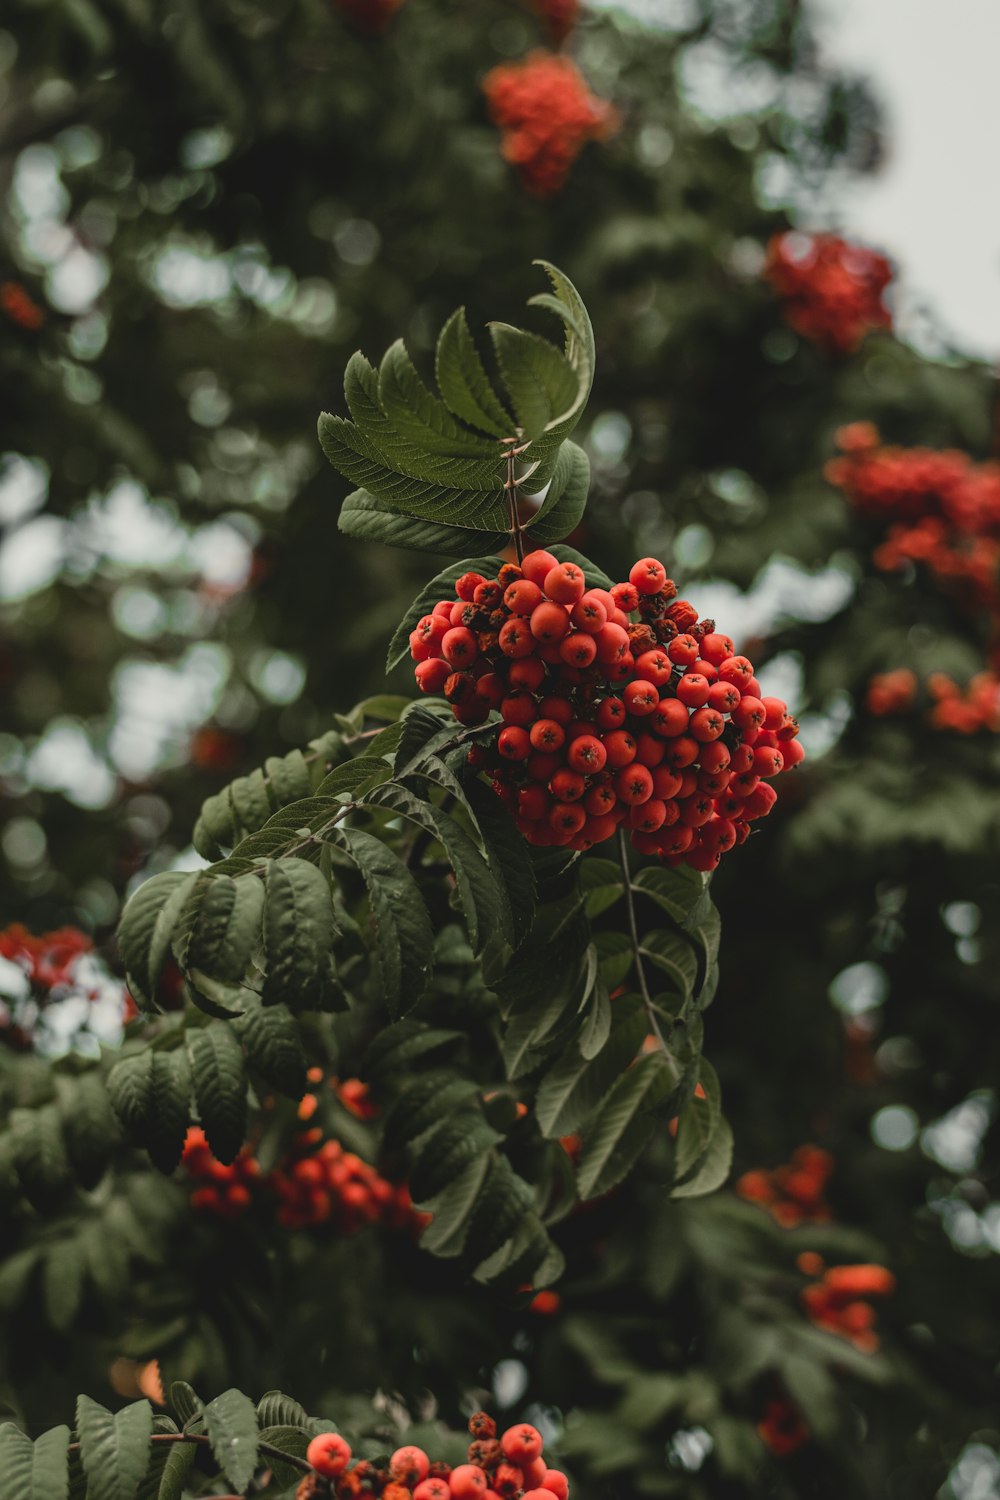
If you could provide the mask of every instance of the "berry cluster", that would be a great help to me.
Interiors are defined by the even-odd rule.
[[[798,1409],[787,1397],[778,1396],[768,1402],[763,1417],[757,1425],[757,1434],[775,1457],[782,1458],[789,1456],[810,1441],[811,1434]]]
[[[378,1495],[384,1500],[554,1500],[569,1500],[569,1481],[564,1473],[548,1467],[543,1457],[543,1438],[536,1428],[524,1422],[507,1429],[498,1439],[496,1422],[484,1412],[476,1412],[469,1420],[470,1443],[467,1463],[452,1467],[442,1462],[432,1462],[424,1450],[411,1444],[398,1449],[383,1466],[366,1461],[352,1463],[352,1448],[340,1434],[325,1433],[312,1440],[306,1455],[316,1472],[332,1481],[338,1500],[361,1495]]]
[[[987,670],[972,676],[964,691],[947,673],[931,673],[924,684],[933,704],[927,719],[934,728],[970,735],[982,730],[1000,733],[1000,679],[995,672]],[[902,668],[870,678],[865,702],[869,712],[876,716],[904,713],[913,706],[917,691],[917,678],[912,671]]]
[[[0,309],[10,321],[27,330],[33,332],[41,328],[45,321],[45,312],[31,297],[20,283],[12,281],[4,281],[0,286]]]
[[[780,1225],[788,1227],[804,1222],[828,1222],[832,1216],[823,1196],[825,1187],[834,1167],[833,1157],[827,1152],[813,1145],[803,1145],[794,1152],[791,1162],[771,1170],[757,1169],[744,1173],[733,1186],[738,1195],[765,1208]]]
[[[361,30],[374,34],[380,33],[385,30],[394,14],[399,10],[405,0],[333,0],[334,5],[345,14],[352,23]]]
[[[862,1352],[874,1352],[880,1345],[874,1327],[876,1312],[866,1298],[891,1294],[895,1287],[895,1277],[886,1267],[872,1264],[836,1266],[823,1270],[823,1263],[819,1256],[809,1255],[810,1273],[821,1273],[820,1279],[805,1287],[801,1295],[809,1318],[816,1326],[845,1338]]]
[[[573,163],[587,141],[605,139],[617,126],[617,114],[610,104],[593,96],[575,65],[565,57],[537,50],[518,63],[498,65],[486,75],[483,84],[491,120],[503,131],[502,154],[518,171],[526,190],[539,197],[550,196],[562,187]]]
[[[532,6],[545,24],[553,41],[558,45],[565,40],[578,21],[580,10],[580,0],[531,0]]]
[[[208,771],[231,772],[238,763],[245,747],[241,737],[229,731],[209,725],[204,725],[195,731],[190,741],[189,756],[192,765]]]
[[[901,713],[911,707],[916,696],[917,680],[915,673],[905,667],[888,672],[874,675],[869,680],[866,696],[866,706],[870,714],[878,717]]]
[[[34,936],[21,924],[12,924],[0,932],[0,956],[21,968],[34,988],[48,996],[71,990],[74,986],[77,967],[81,956],[92,951],[92,941],[85,933],[70,926]]]
[[[72,926],[36,935],[21,924],[12,924],[0,932],[0,959],[19,973],[0,975],[0,1039],[14,1051],[47,1050],[50,1042],[63,1051],[68,1040],[86,1029],[110,1040],[137,1011],[120,980],[111,975],[94,952],[91,938]]]
[[[868,422],[857,422],[839,430],[836,443],[842,454],[825,465],[828,481],[842,490],[856,511],[889,527],[885,538],[872,554],[880,571],[895,571],[908,564],[926,567],[933,577],[972,605],[990,611],[995,628],[1000,621],[1000,462],[977,463],[960,451],[882,446],[877,429]]]
[[[283,1228],[306,1228],[329,1224],[342,1234],[353,1234],[368,1224],[379,1223],[392,1228],[418,1228],[426,1219],[414,1212],[407,1187],[392,1184],[367,1163],[333,1139],[324,1141],[318,1128],[298,1135],[292,1153],[265,1175],[253,1154],[245,1148],[230,1166],[216,1160],[200,1127],[190,1128],[182,1156],[184,1168],[200,1183],[191,1196],[192,1207],[229,1219],[241,1216],[253,1203],[257,1191],[276,1205],[275,1218]]]
[[[472,749],[470,763],[491,773],[494,787],[530,843],[588,850],[625,824],[638,851],[707,871],[749,834],[751,822],[768,814],[777,799],[769,780],[802,760],[797,725],[780,698],[762,698],[751,661],[683,599],[658,560],[642,558],[612,590],[588,589],[581,568],[541,550],[503,567],[495,580],[470,572],[456,580],[456,600],[441,601],[419,621],[409,640],[419,687],[427,693],[443,693],[460,723],[474,727],[498,710],[503,722],[493,743]]]
[[[832,235],[788,232],[773,236],[768,246],[764,275],[784,302],[787,321],[801,335],[835,352],[850,353],[857,349],[870,329],[891,327],[891,315],[881,299],[894,274],[890,262],[881,255]]]

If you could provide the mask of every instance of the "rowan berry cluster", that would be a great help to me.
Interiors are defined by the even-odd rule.
[[[808,1317],[816,1326],[845,1338],[862,1352],[875,1352],[879,1346],[879,1338],[874,1329],[877,1314],[866,1298],[890,1295],[895,1287],[895,1277],[887,1268],[872,1264],[836,1266],[824,1270],[821,1257],[809,1255],[810,1272],[822,1272],[820,1279],[805,1287],[801,1295]]]
[[[80,958],[93,950],[92,940],[79,929],[65,927],[43,934],[33,935],[21,924],[12,924],[0,932],[0,956],[22,969],[33,987],[47,997],[54,992],[67,992],[73,988]]]
[[[533,7],[545,24],[554,42],[559,45],[570,33],[578,21],[580,12],[580,0],[530,0]]]
[[[752,663],[686,601],[655,558],[643,558],[632,567],[628,582],[588,590],[581,568],[538,550],[489,579],[471,571],[456,580],[456,600],[441,600],[409,635],[417,682],[423,692],[444,694],[461,724],[479,726],[496,710],[503,721],[492,744],[473,747],[469,762],[491,774],[493,786],[529,843],[588,850],[625,825],[637,850],[706,871],[749,834],[751,822],[768,814],[777,799],[770,780],[803,759],[797,725],[780,698],[762,697]]]
[[[568,58],[539,50],[516,63],[498,65],[487,74],[483,82],[490,118],[503,131],[502,155],[518,172],[524,187],[538,197],[549,197],[562,187],[573,163],[587,142],[606,138],[617,126],[617,113],[611,105],[592,94],[580,72]]]
[[[1000,623],[1000,462],[975,462],[961,451],[883,446],[875,426],[860,421],[839,430],[836,440],[842,455],[826,464],[825,473],[830,483],[840,488],[856,511],[889,526],[885,539],[874,549],[873,560],[880,571],[893,572],[908,564],[926,567],[936,580],[952,589],[973,606],[990,610],[995,627]]]
[[[811,1434],[798,1409],[787,1397],[776,1397],[767,1403],[763,1417],[757,1425],[757,1433],[775,1457],[782,1458],[789,1456],[810,1441]]]
[[[924,684],[933,704],[927,717],[934,728],[970,735],[982,730],[1000,733],[1000,679],[995,672],[987,670],[973,676],[964,689],[947,674],[941,672],[931,673]],[[913,706],[917,691],[917,677],[909,669],[898,669],[870,678],[865,702],[869,712],[876,716],[904,713]]]
[[[569,1500],[569,1483],[565,1474],[548,1466],[543,1456],[543,1438],[536,1428],[524,1422],[508,1428],[498,1439],[496,1422],[484,1412],[476,1412],[469,1420],[468,1462],[453,1467],[441,1462],[432,1462],[424,1450],[411,1444],[400,1448],[382,1465],[366,1461],[352,1462],[352,1448],[340,1434],[322,1434],[311,1441],[306,1456],[317,1473],[331,1480],[338,1500],[361,1495],[378,1495],[384,1500],[554,1500]]]
[[[834,1161],[829,1153],[812,1145],[803,1145],[794,1151],[791,1162],[771,1170],[756,1169],[743,1174],[733,1186],[738,1195],[765,1208],[780,1225],[788,1227],[804,1222],[828,1222],[832,1216],[823,1196],[826,1184],[833,1171]]]
[[[801,335],[835,352],[850,353],[857,349],[870,329],[892,327],[892,317],[881,299],[894,274],[890,262],[883,256],[832,234],[808,234],[788,232],[774,236],[768,244],[764,275],[784,302],[787,321]]]
[[[415,1213],[407,1187],[390,1183],[367,1163],[333,1139],[324,1141],[318,1128],[297,1135],[292,1152],[265,1175],[253,1153],[245,1147],[231,1165],[222,1164],[214,1156],[200,1127],[190,1128],[181,1158],[186,1169],[200,1184],[191,1195],[192,1207],[229,1219],[240,1217],[255,1200],[275,1205],[275,1220],[284,1228],[306,1228],[329,1224],[342,1234],[352,1234],[369,1224],[380,1223],[392,1228],[418,1228],[425,1218]]]
[[[905,712],[914,702],[917,689],[917,678],[915,673],[905,667],[888,672],[874,675],[869,680],[866,696],[866,707],[873,716],[880,717]]]
[[[335,7],[344,13],[352,23],[360,29],[372,33],[379,33],[385,30],[393,16],[400,8],[405,0],[333,0]]]
[[[12,281],[4,281],[0,286],[0,309],[10,321],[27,330],[33,332],[41,328],[45,321],[45,312],[31,297],[20,283]]]
[[[86,1029],[111,1039],[121,1024],[137,1012],[121,981],[110,974],[94,952],[91,939],[77,928],[67,927],[41,934],[32,934],[21,924],[11,924],[0,932],[0,960],[17,972],[0,975],[0,1040],[13,1051],[48,1050],[49,1045],[64,1051],[66,1042]]]

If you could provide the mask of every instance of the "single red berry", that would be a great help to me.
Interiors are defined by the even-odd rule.
[[[666,653],[671,662],[684,667],[690,666],[699,657],[699,644],[694,637],[688,634],[679,634],[665,646]]]
[[[612,586],[610,593],[616,607],[626,614],[633,612],[638,608],[640,602],[639,591],[633,582],[627,583],[618,583]]]
[[[546,1469],[541,1485],[542,1490],[547,1490],[556,1497],[556,1500],[568,1500],[569,1492],[569,1484],[567,1476],[560,1471],[552,1469]]]
[[[635,762],[621,770],[615,778],[615,787],[620,801],[630,806],[639,804],[651,798],[653,787],[652,774],[648,768]]]
[[[696,710],[691,717],[689,729],[690,733],[696,740],[706,743],[717,740],[722,734],[725,728],[725,721],[721,713],[710,707],[704,707]]]
[[[660,765],[652,769],[653,781],[653,795],[659,799],[666,800],[675,797],[682,787],[682,776],[668,766]]]
[[[495,1491],[504,1500],[512,1500],[521,1492],[523,1476],[519,1467],[512,1464],[500,1464],[494,1472],[492,1484]]]
[[[565,767],[554,773],[549,782],[549,789],[554,797],[561,802],[573,802],[582,798],[586,789],[586,783],[584,777],[578,772]]]
[[[719,680],[732,683],[743,690],[753,677],[753,664],[744,656],[734,656],[723,662],[719,669]]]
[[[530,725],[537,719],[539,710],[534,698],[527,692],[516,692],[502,700],[500,707],[501,715],[505,723],[525,727]]]
[[[510,725],[500,731],[497,741],[497,748],[499,753],[505,760],[518,761],[523,761],[527,759],[531,752],[532,747],[528,732],[522,727]]]
[[[586,584],[583,572],[577,565],[571,562],[559,563],[546,574],[542,587],[547,597],[561,604],[574,605],[581,600],[586,589]]]
[[[531,633],[535,640],[548,644],[559,643],[569,630],[569,619],[565,610],[561,604],[549,601],[543,601],[536,606],[530,617]]]
[[[515,614],[521,616],[530,616],[533,611],[543,600],[542,590],[538,585],[527,579],[521,579],[509,586],[503,596],[504,605]]]
[[[593,635],[577,631],[566,635],[560,643],[560,656],[567,665],[579,669],[583,669],[590,666],[597,657],[597,644]]]
[[[783,770],[788,771],[801,762],[805,757],[805,750],[797,739],[781,740],[784,765]]]
[[[518,794],[518,813],[532,822],[548,816],[551,806],[551,801],[545,788],[537,784],[532,784],[521,789]]]
[[[700,644],[701,655],[717,667],[734,654],[734,645],[732,640],[727,636],[716,633],[707,633],[702,636]]]
[[[659,691],[654,683],[640,679],[633,679],[625,687],[622,695],[627,711],[634,716],[642,717],[651,714],[659,704]]]
[[[564,728],[557,722],[551,719],[538,719],[532,726],[530,732],[530,744],[533,749],[549,752],[559,750],[564,743],[566,736]]]
[[[647,557],[636,562],[630,570],[629,580],[640,594],[652,595],[658,593],[666,581],[667,576],[663,567],[656,559]]]
[[[477,608],[492,612],[500,604],[504,592],[497,581],[489,580],[477,586],[473,597],[473,601]]]
[[[321,1475],[328,1478],[337,1477],[346,1470],[352,1455],[351,1447],[341,1435],[336,1433],[323,1433],[313,1438],[308,1445],[306,1455],[307,1462]]]
[[[680,770],[691,765],[697,760],[700,748],[698,742],[688,735],[682,735],[670,739],[667,744],[665,760],[674,770]],[[679,795],[684,794],[683,789]]]
[[[593,818],[601,818],[607,815],[616,805],[617,799],[613,786],[610,782],[602,782],[590,788],[584,797],[584,807]]]
[[[405,1445],[396,1450],[391,1456],[389,1462],[389,1473],[392,1480],[399,1482],[411,1488],[427,1477],[429,1469],[429,1459],[425,1451],[414,1445]]]
[[[672,663],[666,652],[657,647],[639,655],[636,660],[636,670],[640,677],[658,686],[669,682],[672,674]]]
[[[733,713],[733,720],[744,731],[762,728],[766,717],[766,709],[760,699],[746,693]]]
[[[626,730],[613,730],[603,736],[603,742],[607,757],[607,764],[611,767],[617,769],[628,765],[635,760],[637,752],[637,744],[635,738]]]
[[[450,1494],[453,1500],[480,1500],[489,1484],[484,1470],[473,1464],[464,1464],[454,1467],[449,1477]]]
[[[429,1477],[418,1484],[413,1492],[413,1500],[450,1500],[451,1492],[448,1481],[438,1477]]]
[[[609,621],[596,636],[598,661],[604,665],[622,663],[629,651],[629,639],[627,631],[621,626]]]
[[[676,691],[677,697],[680,702],[690,708],[698,708],[707,702],[711,686],[703,675],[689,672],[683,675],[677,684]]]
[[[753,771],[763,778],[769,778],[780,773],[784,766],[784,758],[782,752],[775,748],[757,747],[754,751]]]
[[[683,734],[686,730],[689,722],[689,713],[687,707],[677,699],[662,699],[654,710],[649,721],[651,730],[661,737],[670,738]]]
[[[591,775],[602,771],[607,761],[607,751],[601,740],[592,734],[583,734],[573,739],[567,753],[567,760],[570,767],[584,775]]]
[[[604,604],[590,594],[584,594],[571,611],[571,620],[577,629],[591,635],[596,635],[607,622],[608,612]]]
[[[537,656],[529,656],[511,661],[508,670],[508,682],[511,687],[523,687],[533,691],[540,688],[545,678],[545,666]]]
[[[557,559],[550,552],[539,550],[525,556],[522,561],[521,568],[523,576],[540,587],[544,585],[545,578],[550,571],[558,565]]]
[[[496,1437],[497,1428],[496,1421],[484,1411],[476,1411],[468,1420],[468,1433],[474,1438],[480,1440],[491,1440]]]
[[[598,705],[596,715],[597,723],[600,729],[607,730],[619,728],[624,722],[626,715],[624,702],[617,698],[606,698]]]
[[[566,838],[571,838],[583,828],[587,821],[587,813],[579,802],[559,802],[550,810],[548,821],[555,833]]]
[[[664,801],[651,797],[642,803],[632,806],[629,816],[629,822],[632,828],[645,833],[652,833],[662,826],[667,816],[666,807]]]
[[[441,692],[445,682],[451,674],[452,669],[447,662],[439,658],[420,662],[415,669],[414,675],[418,686],[422,692],[429,694],[437,694]]]
[[[505,1455],[513,1464],[524,1465],[530,1463],[541,1455],[543,1447],[543,1439],[536,1428],[525,1422],[505,1430],[501,1438],[501,1444]]]
[[[787,713],[787,706],[783,700],[775,697],[766,697],[761,700],[765,709],[765,716],[764,727],[769,730],[778,730],[782,725]]]

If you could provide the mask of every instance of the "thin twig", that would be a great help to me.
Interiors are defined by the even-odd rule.
[[[624,829],[620,827],[618,833],[619,862],[622,870],[630,939],[636,968],[640,993],[651,1029],[668,1060],[673,1061],[670,1049],[660,1027],[658,1015],[648,987],[638,932],[626,836]]]
[[[524,553],[523,535],[518,512],[518,496],[515,469],[517,448],[510,447],[507,454],[507,480],[504,488],[507,495],[510,521],[510,529],[519,565],[523,561]]]

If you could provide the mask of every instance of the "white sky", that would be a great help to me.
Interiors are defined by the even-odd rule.
[[[898,264],[905,304],[923,304],[963,352],[1000,361],[1000,194],[997,175],[1000,156],[1000,0],[819,0],[825,48],[830,59],[869,77],[885,111],[886,162],[875,176],[852,185],[837,203],[845,230],[889,253]]]

